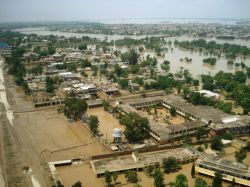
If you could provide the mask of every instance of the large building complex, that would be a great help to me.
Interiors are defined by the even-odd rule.
[[[150,129],[150,133],[151,137],[161,143],[169,142],[170,141],[181,137],[185,135],[190,135],[195,133],[199,127],[209,128],[215,131],[231,131],[237,134],[248,133],[250,132],[249,124],[250,120],[250,116],[243,116],[239,117],[230,115],[225,113],[218,109],[208,106],[202,106],[200,105],[196,106],[189,103],[185,100],[178,96],[170,95],[160,96],[143,98],[139,98],[120,101],[120,103],[118,106],[120,110],[124,114],[129,114],[130,112],[134,112],[143,117],[147,117],[140,110],[140,109],[157,105],[161,105],[167,109],[174,108],[179,115],[186,119],[186,122],[178,124],[169,124],[156,121],[152,119],[149,119]]]

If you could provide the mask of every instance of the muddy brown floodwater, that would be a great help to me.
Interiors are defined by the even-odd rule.
[[[94,115],[98,116],[99,122],[99,130],[102,135],[102,138],[107,140],[109,144],[113,142],[113,137],[112,135],[114,128],[121,128],[123,132],[125,129],[126,128],[122,125],[120,125],[119,120],[114,117],[113,116],[113,115],[107,112],[101,107],[102,108],[99,108],[89,109],[87,112],[88,115]]]

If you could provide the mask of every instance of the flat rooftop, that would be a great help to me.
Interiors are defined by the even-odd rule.
[[[179,131],[183,131],[194,128],[202,127],[206,125],[207,124],[200,120],[192,121],[190,121],[183,123],[172,125],[167,123],[159,122],[149,118],[142,112],[127,104],[122,104],[118,106],[127,114],[128,114],[131,112],[136,113],[142,117],[147,117],[149,121],[150,128],[153,132],[157,134],[157,135],[162,141],[170,139],[170,133],[178,132]]]
[[[246,116],[247,115],[243,116],[239,116],[239,117],[240,118],[235,121],[230,122],[226,123],[218,123],[211,126],[212,129],[217,130],[228,128],[236,128],[250,126],[250,116]]]
[[[165,101],[171,105],[175,106],[175,107],[179,108],[184,111],[197,117],[202,119],[203,120],[209,121],[211,120],[215,123],[221,122],[223,117],[224,118],[231,116],[232,115],[227,114],[220,110],[209,106],[194,105],[189,103],[181,97],[172,95],[167,95],[161,98],[163,99],[161,100]]]
[[[172,149],[161,151],[152,152],[146,153],[139,153],[135,152],[134,154],[125,156],[116,157],[94,160],[91,161],[92,168],[95,173],[98,174],[102,174],[107,170],[111,172],[119,171],[123,171],[131,169],[139,168],[143,168],[148,165],[152,164],[159,163],[161,164],[163,159],[166,158],[170,157],[174,157],[179,161],[183,161],[185,160],[197,158],[199,156],[199,152],[197,150],[190,148],[178,148],[176,149]]]
[[[196,162],[196,164],[202,165],[207,167],[208,169],[212,168],[229,173],[237,175],[241,174],[239,175],[243,176],[248,177],[250,178],[250,166],[246,164],[234,161],[226,160],[222,158],[216,156],[210,155],[205,155],[207,156],[203,156],[203,158],[199,158]]]

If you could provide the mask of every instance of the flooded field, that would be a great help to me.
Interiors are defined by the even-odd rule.
[[[158,63],[158,67],[160,71],[161,63],[165,60],[170,60],[170,72],[175,73],[181,69],[181,68],[188,69],[193,76],[198,76],[202,74],[214,74],[220,71],[231,72],[237,71],[241,69],[234,66],[227,66],[227,60],[222,54],[222,57],[217,59],[216,65],[212,66],[204,64],[202,60],[209,57],[209,55],[202,54],[198,52],[193,52],[175,47],[176,46],[172,45],[173,51],[170,50],[163,52],[163,56],[161,57],[156,56],[155,52],[151,50],[147,50],[141,54],[144,58],[148,55],[157,57]],[[97,38],[103,40],[106,38],[109,40],[115,40],[122,39],[125,37],[130,37],[134,39],[139,39],[147,37],[144,35],[135,36],[115,35],[91,34],[74,33],[54,31],[49,31],[44,28],[25,28],[21,29],[14,30],[26,34],[50,35],[51,34],[59,36],[72,37],[77,37],[88,36],[93,38]],[[224,43],[228,43],[241,45],[245,46],[250,47],[250,41],[244,40],[224,40],[213,38],[205,38],[206,41],[215,41],[220,44]],[[171,41],[173,45],[175,40],[182,41],[198,39],[193,37],[185,36],[179,37],[168,37],[164,39],[167,41]],[[244,62],[248,66],[250,66],[250,59],[242,60],[239,56],[235,61],[235,63],[239,63]],[[179,58],[184,58],[187,57],[192,59],[192,63],[181,62]],[[126,52],[128,49],[125,47],[115,47],[122,52]],[[160,36],[159,34],[154,36]]]
[[[112,135],[114,128],[121,128],[123,132],[125,130],[125,126],[120,125],[119,120],[114,117],[113,116],[113,115],[107,112],[102,108],[95,108],[93,109],[89,109],[87,112],[88,115],[94,115],[98,116],[99,122],[99,128],[100,132],[102,135],[102,139],[106,139],[108,144],[113,142],[113,137]]]
[[[15,120],[18,129],[21,128],[23,133],[25,133],[32,141],[32,147],[39,153],[44,152],[42,156],[46,160],[52,161],[53,160],[59,160],[82,156],[86,158],[90,156],[98,154],[107,153],[107,152],[97,140],[91,137],[91,135],[84,125],[79,122],[68,122],[66,118],[62,114],[58,114],[56,110],[52,109],[52,110],[33,112],[29,114],[23,115],[17,115]]]
[[[87,163],[83,164],[70,166],[58,167],[57,168],[58,173],[65,186],[70,186],[76,182],[81,180],[82,185],[88,187],[94,186],[97,187],[101,187],[105,186],[105,179],[103,178],[97,178],[92,170],[91,166]],[[191,177],[191,171],[192,163],[188,164],[182,165],[182,169],[175,173],[168,174],[164,174],[164,180],[165,184],[169,184],[170,182],[174,182],[175,178],[178,174],[182,173],[186,175],[188,180],[188,186],[193,187],[196,179]],[[138,183],[144,187],[153,187],[154,185],[154,181],[153,177],[148,176],[145,172],[137,172],[139,181]],[[117,179],[116,186],[131,187],[135,186],[134,185],[133,183],[129,183],[126,179],[124,174],[120,174]],[[200,177],[206,180],[209,186],[210,185],[212,184],[212,178],[207,177],[196,174],[196,177]],[[223,183],[223,187],[227,187],[229,183]]]

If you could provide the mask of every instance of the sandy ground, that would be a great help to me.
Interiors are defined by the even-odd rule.
[[[146,109],[141,110],[144,114],[153,119],[159,122],[169,124],[180,124],[185,122],[185,119],[182,117],[178,115],[176,117],[172,117],[170,113],[167,109],[163,108],[157,108],[156,112],[154,109],[151,109],[150,111],[150,115],[146,110]]]
[[[102,137],[103,139],[107,139],[108,144],[113,142],[113,137],[112,135],[114,128],[121,128],[123,132],[125,130],[125,126],[121,125],[120,126],[119,120],[114,117],[113,116],[113,115],[107,112],[101,107],[102,108],[99,108],[89,109],[87,112],[88,115],[94,115],[98,116],[99,124],[99,128],[100,132],[103,136]]]

